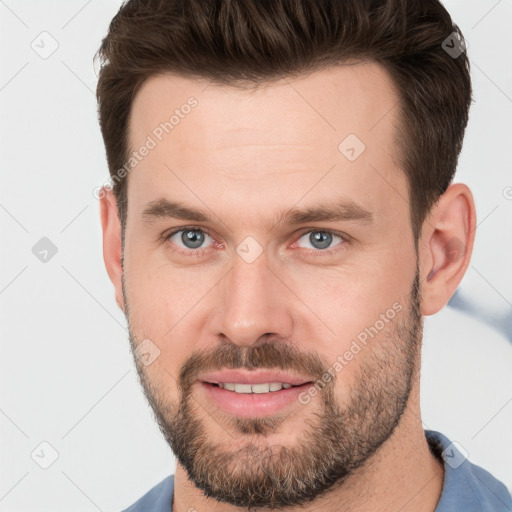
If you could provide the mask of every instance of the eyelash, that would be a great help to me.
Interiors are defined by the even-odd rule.
[[[174,247],[170,240],[173,235],[185,231],[197,231],[206,234],[215,240],[215,238],[209,230],[204,228],[200,228],[196,226],[182,226],[161,236],[163,240],[170,243],[172,251],[184,256],[194,256],[199,257],[204,255],[210,248],[189,249],[185,250]],[[319,256],[329,255],[341,250],[339,246],[343,246],[350,241],[347,235],[335,231],[318,229],[307,229],[300,233],[295,240],[294,244],[306,234],[314,232],[324,233],[336,236],[343,240],[332,249],[319,250],[311,249],[307,250],[309,254],[315,254]]]

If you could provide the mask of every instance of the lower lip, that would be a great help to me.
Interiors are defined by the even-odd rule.
[[[276,391],[265,393],[239,393],[227,390],[216,385],[206,382],[200,382],[209,399],[226,412],[243,418],[258,417],[271,415],[295,403],[299,403],[299,395],[310,387],[312,383],[306,383],[302,385]]]

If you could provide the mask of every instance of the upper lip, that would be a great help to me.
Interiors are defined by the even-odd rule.
[[[222,383],[256,384],[271,383],[286,383],[294,385],[301,385],[312,381],[312,378],[306,378],[288,373],[284,371],[266,370],[257,370],[253,371],[245,370],[220,370],[220,371],[208,373],[201,376],[199,380],[215,384]]]

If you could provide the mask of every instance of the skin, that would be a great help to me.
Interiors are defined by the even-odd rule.
[[[167,75],[147,79],[135,97],[131,113],[129,138],[132,148],[140,147],[153,130],[192,95],[199,103],[130,173],[124,255],[124,297],[121,234],[115,196],[105,188],[101,206],[105,265],[115,288],[116,301],[128,317],[133,340],[151,339],[161,352],[156,362],[142,369],[147,384],[174,406],[179,402],[179,371],[192,353],[228,343],[243,348],[255,347],[268,332],[276,339],[289,339],[301,354],[315,353],[330,365],[350,348],[351,341],[397,302],[407,308],[417,264],[421,288],[421,315],[433,315],[445,306],[468,268],[476,224],[473,196],[465,184],[451,184],[426,218],[416,254],[410,216],[407,182],[393,138],[398,120],[397,93],[388,74],[378,64],[370,62],[334,67],[251,90],[215,85],[207,81]],[[410,396],[398,426],[372,457],[339,485],[299,508],[305,511],[434,511],[443,487],[443,467],[428,449],[421,422],[418,372],[414,372]],[[196,414],[213,442],[223,443],[235,453],[250,441],[257,446],[295,446],[321,406],[322,393],[315,395],[307,406],[297,404],[288,410],[279,427],[267,436],[241,435],[230,417],[214,407],[197,387],[192,388]],[[293,207],[314,207],[342,201],[354,202],[372,213],[372,223],[354,220],[320,221],[298,225],[275,225],[278,214]],[[381,349],[395,326],[391,325],[338,373],[331,389],[341,410],[351,403],[350,390],[357,388],[360,367]],[[181,464],[176,465],[174,511],[232,511],[245,509],[208,498],[190,480]],[[142,212],[149,202],[164,198],[215,214],[212,222],[193,222],[168,218],[143,219]],[[176,250],[192,251],[181,245],[179,235],[166,242],[161,236],[183,226],[207,229],[213,238],[206,238],[202,255],[180,254]],[[366,150],[352,163],[337,148],[351,132],[364,142]],[[346,239],[334,238],[328,255],[311,246],[307,236],[314,230],[336,234]],[[249,264],[236,253],[236,248],[248,235],[254,238],[262,249],[261,255]]]

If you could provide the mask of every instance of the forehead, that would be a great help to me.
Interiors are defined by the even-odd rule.
[[[396,116],[391,113],[382,118],[397,101],[398,95],[388,74],[382,66],[373,62],[334,66],[295,79],[289,78],[252,87],[235,88],[230,86],[214,84],[204,79],[190,79],[170,74],[151,77],[144,82],[137,94],[132,105],[128,139],[134,145],[157,126],[186,104],[191,97],[196,98],[199,108],[193,108],[193,130],[203,129],[201,135],[208,137],[200,143],[234,144],[233,136],[244,140],[248,135],[265,144],[272,144],[296,142],[302,146],[313,144],[332,145],[345,133],[355,133],[364,138],[378,122],[382,131],[392,127]],[[187,122],[173,130],[173,139],[179,139],[179,135],[187,128]]]
[[[327,68],[299,78],[285,79],[253,88],[237,88],[169,74],[148,78],[137,93],[131,109],[128,137],[131,151],[137,151],[151,139],[153,148],[130,170],[128,191],[130,208],[141,210],[146,202],[177,193],[182,194],[197,204],[198,196],[208,203],[218,204],[218,194],[225,194],[235,206],[237,198],[247,214],[251,209],[250,199],[264,194],[269,201],[296,203],[305,194],[311,201],[336,192],[349,198],[362,197],[372,209],[384,209],[397,202],[397,194],[407,197],[407,187],[404,174],[399,170],[395,137],[398,112],[398,95],[387,72],[377,63],[356,63]]]

